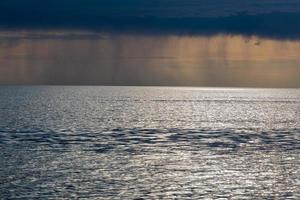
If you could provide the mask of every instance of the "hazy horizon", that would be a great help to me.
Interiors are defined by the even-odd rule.
[[[209,36],[197,35],[158,35],[136,34],[115,34],[104,32],[78,31],[36,31],[14,31],[0,32],[0,48],[2,52],[0,56],[0,84],[49,85],[122,85],[145,86],[164,86],[243,87],[266,87],[295,88],[300,87],[300,81],[298,77],[300,73],[300,40],[281,40],[251,36],[218,34]]]

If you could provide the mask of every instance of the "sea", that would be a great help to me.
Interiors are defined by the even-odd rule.
[[[152,199],[300,199],[300,89],[214,88],[180,87],[61,86],[0,86],[0,199],[108,199],[130,199],[135,200]]]

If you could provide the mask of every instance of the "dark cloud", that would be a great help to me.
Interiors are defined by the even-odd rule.
[[[202,0],[43,0],[29,0],[25,1],[13,0],[1,0],[0,5],[0,25],[3,29],[10,28],[32,28],[51,29],[55,28],[74,29],[84,29],[101,30],[113,32],[141,32],[155,34],[207,34],[228,33],[233,34],[256,35],[283,39],[296,39],[300,38],[300,2],[297,0],[257,0],[249,1],[227,0],[216,0],[212,1]]]
[[[29,31],[31,32],[25,31],[20,32],[18,31],[4,31],[0,32],[0,45],[2,41],[4,43],[5,43],[9,41],[32,40],[77,40],[75,41],[82,40],[103,40],[110,39],[111,36],[103,34],[96,32],[88,32],[68,31],[58,31],[60,30],[55,31],[51,31],[47,32],[43,31],[39,31],[35,30],[36,31]]]

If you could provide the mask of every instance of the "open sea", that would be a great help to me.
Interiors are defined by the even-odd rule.
[[[159,87],[113,87],[91,86],[0,86],[0,199],[116,199],[275,199],[300,199],[300,89],[274,89]]]

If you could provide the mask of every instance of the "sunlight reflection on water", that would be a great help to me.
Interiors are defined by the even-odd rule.
[[[74,199],[78,198],[99,199],[132,199],[137,198],[152,199],[167,198],[190,199],[295,199],[299,197],[300,124],[299,90],[255,89],[190,88],[134,87],[0,87],[0,157],[0,199]]]

